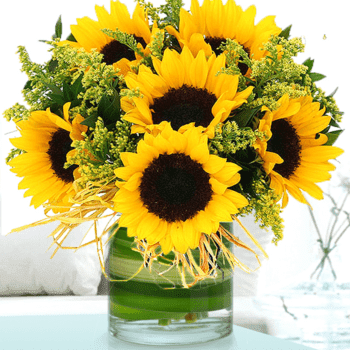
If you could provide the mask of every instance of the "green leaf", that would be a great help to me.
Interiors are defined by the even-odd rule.
[[[46,86],[51,89],[51,91],[55,94],[64,96],[63,95],[63,94],[61,90],[56,86],[52,84],[46,83]]]
[[[283,30],[282,31],[279,35],[279,37],[280,37],[284,38],[288,40],[290,36],[290,32],[292,27],[292,25],[289,25],[288,27]]]
[[[326,76],[322,74],[318,73],[308,73],[313,83],[314,82],[319,81],[325,78]]]
[[[73,108],[79,106],[81,104],[81,100],[77,99],[75,99],[71,101],[70,100],[71,104],[70,108]]]
[[[29,80],[28,80],[25,85],[23,89],[27,89],[32,90],[32,82]]]
[[[82,103],[78,97],[79,93],[83,90],[81,82],[83,75],[82,75],[71,85],[65,82],[63,84],[63,88],[61,89],[56,86],[52,84],[45,84],[50,88],[51,92],[46,95],[51,99],[53,103],[57,104],[58,107],[63,105],[68,102],[71,102],[71,107],[75,107],[80,105]]]
[[[308,67],[308,69],[307,73],[311,72],[312,69],[314,64],[314,60],[310,58],[307,59],[307,60],[303,62],[303,66],[304,65]]]
[[[233,120],[234,120],[240,128],[245,127],[248,125],[249,125],[253,118],[256,114],[261,108],[261,106],[260,106],[253,109],[247,109],[243,110],[239,113],[238,114],[233,116]]]
[[[70,86],[67,83],[63,82],[63,93],[64,99],[66,102],[70,102],[74,97],[75,96],[71,96]]]
[[[328,96],[326,97],[333,97],[336,93],[338,89],[338,87]]]
[[[77,41],[71,32],[68,37],[67,36],[66,40],[74,42],[78,42]]]
[[[48,97],[54,102],[61,106],[63,106],[66,102],[62,94],[57,94],[51,93],[53,94],[49,94]]]
[[[54,72],[55,70],[58,66],[58,61],[56,60],[50,60],[49,64],[48,65],[48,69],[50,72]]]
[[[329,125],[335,127],[340,128],[339,124],[333,119],[332,118]]]
[[[64,118],[63,114],[63,110],[62,105],[60,102],[59,104],[53,101],[52,102],[54,103],[52,103],[45,108],[50,108],[51,112],[59,116],[63,119]]]
[[[115,89],[112,96],[110,96],[106,94],[103,95],[98,105],[98,114],[103,120],[107,128],[109,128],[109,126],[114,126],[116,122],[120,119],[120,98],[118,93]]]
[[[59,38],[59,40],[62,36],[62,26],[61,15],[56,23],[55,28],[55,34],[53,36],[54,39]]]
[[[74,98],[77,98],[78,96],[83,90],[82,80],[84,76],[83,72],[76,81],[71,85],[70,89],[74,96]]]
[[[331,128],[331,127],[329,124],[326,128],[321,131],[322,134],[327,134]]]
[[[338,138],[339,136],[344,130],[340,129],[339,130],[333,131],[326,134],[326,135],[328,138],[327,144],[326,142],[325,145],[333,145]]]
[[[95,114],[87,118],[82,122],[81,121],[81,125],[86,125],[86,126],[94,128],[98,118],[97,114]]]

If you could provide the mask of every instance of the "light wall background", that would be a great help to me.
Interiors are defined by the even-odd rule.
[[[297,62],[301,63],[309,57],[315,59],[314,72],[320,72],[328,77],[318,84],[329,94],[338,87],[338,92],[335,96],[341,110],[345,112],[343,126],[346,130],[337,144],[348,152],[339,158],[340,163],[331,183],[323,186],[326,190],[329,186],[336,187],[339,182],[337,172],[350,177],[350,130],[349,83],[350,79],[348,37],[349,32],[347,2],[340,0],[295,0],[291,1],[269,0],[237,0],[244,10],[254,3],[257,8],[257,21],[268,15],[276,15],[276,23],[283,29],[293,23],[291,35],[302,37],[306,47],[306,51],[297,58]],[[20,72],[21,67],[16,52],[18,45],[26,46],[32,60],[39,63],[49,60],[48,46],[38,40],[49,39],[54,32],[54,26],[59,16],[62,15],[63,27],[63,39],[70,34],[69,26],[76,23],[76,18],[87,16],[95,19],[94,4],[103,5],[109,10],[109,0],[65,0],[50,2],[41,0],[1,2],[0,7],[0,33],[1,39],[0,72],[0,108],[1,112],[18,102],[23,103],[21,91],[27,80],[25,74]],[[305,277],[312,267],[312,260],[318,253],[318,246],[316,234],[313,230],[307,208],[301,204],[291,201],[284,213],[286,225],[284,240],[276,247],[271,245],[268,250],[270,257],[269,261],[263,261],[262,271],[264,278],[261,290],[270,290]],[[23,191],[17,190],[19,179],[10,172],[4,161],[11,147],[8,138],[17,136],[14,125],[1,118],[0,149],[1,228],[4,235],[13,228],[33,222],[44,217],[43,211],[29,206],[30,198],[23,198]],[[350,243],[350,231],[348,237],[344,237],[340,250],[340,261],[338,265],[339,279],[346,280],[348,272],[345,266],[350,264],[347,247]],[[325,220],[325,214],[328,210],[326,203],[313,203],[319,219]],[[131,12],[135,5],[134,1],[125,0]],[[185,0],[185,8],[190,9],[190,0]],[[153,0],[154,5],[164,4],[159,0]],[[350,200],[347,207],[350,211]]]

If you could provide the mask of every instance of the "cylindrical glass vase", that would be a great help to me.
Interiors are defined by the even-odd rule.
[[[132,277],[139,269],[144,262],[140,253],[132,250],[134,238],[127,236],[126,228],[121,228],[111,240],[109,251],[108,264],[109,275],[112,280],[126,280],[133,277],[128,281],[110,282],[109,295],[109,331],[112,337],[125,341],[147,345],[180,345],[202,343],[225,337],[231,333],[233,328],[232,310],[233,298],[233,285],[232,272],[229,265],[222,256],[218,258],[217,263],[220,267],[219,272],[215,278],[200,281],[190,288],[183,288],[177,266],[171,267],[170,262],[175,256],[170,253],[153,262],[151,271],[147,268],[143,268],[136,276]],[[193,256],[199,263],[199,249],[191,251]],[[232,248],[230,243],[226,242],[226,246]]]

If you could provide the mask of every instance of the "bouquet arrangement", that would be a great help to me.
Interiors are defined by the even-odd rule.
[[[256,238],[241,224],[240,217],[253,212],[261,228],[270,228],[274,233],[275,244],[283,237],[283,223],[280,214],[290,195],[302,203],[308,204],[306,195],[322,200],[323,193],[316,183],[329,180],[335,167],[330,161],[341,154],[342,150],[333,145],[341,131],[339,124],[342,115],[337,106],[332,94],[328,95],[316,85],[323,75],[312,71],[314,61],[309,59],[300,65],[293,59],[305,48],[301,38],[290,38],[290,27],[283,30],[276,25],[274,16],[268,16],[255,25],[256,8],[252,6],[245,11],[232,0],[205,0],[201,6],[197,0],[192,0],[190,11],[184,9],[181,0],[169,0],[158,8],[142,0],[138,0],[132,16],[119,0],[111,0],[109,13],[104,7],[96,6],[97,21],[84,16],[71,26],[71,35],[62,41],[62,21],[58,19],[52,39],[47,41],[53,56],[46,64],[37,64],[31,61],[25,47],[19,47],[19,56],[29,80],[22,91],[28,106],[17,104],[4,113],[6,119],[15,122],[21,136],[11,139],[14,148],[6,159],[12,171],[22,179],[18,188],[27,190],[23,196],[32,196],[31,204],[35,207],[43,206],[47,218],[35,225],[57,220],[61,223],[52,234],[55,249],[76,249],[95,242],[103,271],[104,265],[102,238],[108,233],[113,237],[127,227],[127,236],[133,239],[133,250],[143,257],[142,268],[152,268],[152,262],[171,257],[166,266],[176,266],[184,287],[189,288],[201,281],[217,276],[219,256],[224,256],[232,269],[238,267],[250,271],[227,247],[227,242],[248,250],[258,258],[254,250],[240,240],[221,223],[235,220],[261,251],[266,255]],[[64,240],[75,226],[90,221],[96,238],[77,247],[64,247]],[[97,229],[97,221],[107,217],[111,219],[101,234]]]

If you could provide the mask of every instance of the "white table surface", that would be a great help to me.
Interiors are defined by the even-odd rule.
[[[113,339],[108,335],[108,296],[81,297],[77,296],[43,296],[39,297],[6,297],[0,298],[0,350],[54,350],[59,349],[76,350],[85,349],[108,350],[116,349],[127,350],[134,349],[154,349],[155,347],[136,345]],[[292,350],[311,349],[306,347],[235,325],[233,334],[226,338],[200,345],[177,347],[167,346],[167,349],[205,349],[245,350],[252,349],[281,350],[285,349]],[[246,299],[246,303],[240,302],[241,311],[236,306],[237,312],[241,318],[234,323],[244,322],[244,313],[246,317],[245,321],[254,320],[253,308],[249,311],[249,304]]]

